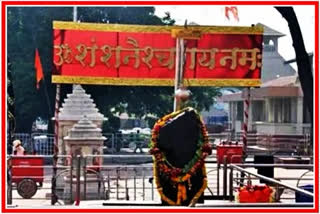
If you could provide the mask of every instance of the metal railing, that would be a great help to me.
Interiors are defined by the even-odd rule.
[[[97,200],[112,200],[133,202],[146,201],[156,201],[160,203],[160,198],[157,192],[153,177],[153,172],[152,159],[151,155],[145,155],[135,154],[131,155],[105,155],[71,156],[59,156],[57,157],[66,159],[60,163],[65,163],[69,162],[70,165],[59,165],[56,167],[57,171],[57,176],[53,177],[53,165],[33,166],[13,166],[8,168],[8,171],[11,176],[8,176],[8,204],[12,204],[12,200],[23,200],[16,193],[12,195],[12,191],[17,191],[17,185],[12,181],[12,169],[20,169],[27,168],[28,170],[43,169],[44,173],[43,176],[45,185],[41,187],[42,192],[50,193],[52,205],[58,202],[68,204],[74,203],[79,204],[81,200],[91,200],[88,198],[89,190],[92,192],[92,186],[89,179],[96,178],[95,182],[98,182],[101,188],[97,188],[95,192],[98,196]],[[23,156],[8,156],[8,160],[15,157],[22,158],[29,158],[38,157],[49,159],[54,157],[49,155],[27,155]],[[93,165],[90,158],[103,158],[103,164],[97,168],[97,166]],[[215,167],[209,167],[208,174],[215,178]],[[214,184],[210,184],[211,193],[215,192]],[[33,179],[33,176],[25,175],[28,178]],[[35,199],[39,199],[39,195],[35,194]],[[134,158],[135,162],[132,161]]]
[[[306,155],[310,144],[310,135],[307,133],[303,135],[299,135],[299,139],[289,139],[290,143],[284,143],[285,137],[276,137],[272,138],[272,135],[268,135],[260,133],[248,133],[248,146],[257,146],[260,148],[266,148],[265,153],[276,154],[285,152],[296,155]],[[146,153],[151,136],[147,134],[137,133],[126,134],[116,133],[102,133],[107,138],[104,143],[104,154],[133,153]],[[46,133],[34,133],[30,134],[26,133],[15,133],[13,136],[13,140],[17,139],[21,140],[23,146],[27,152],[27,154],[53,155],[54,135]],[[218,143],[225,140],[240,141],[242,140],[242,133],[240,132],[235,133],[227,132],[221,133],[209,133],[209,142],[214,146]],[[249,147],[248,153],[253,152],[257,152],[257,150],[251,151]],[[260,153],[264,150],[259,151]]]
[[[147,148],[151,138],[151,135],[147,134],[143,134],[133,133],[127,134],[115,133],[117,134],[113,134],[113,140],[114,140],[112,148],[113,153],[120,152],[123,150],[121,149],[127,149],[131,150],[130,152],[136,153],[138,152],[143,153],[142,147],[143,148]]]
[[[38,133],[32,133],[31,136],[31,144],[32,152],[33,154],[44,155],[53,155],[54,141],[54,134]]]
[[[286,181],[293,180],[301,180],[301,177],[293,177],[285,176],[272,178],[262,175],[256,173],[244,168],[269,167],[279,168],[292,169],[300,169],[313,170],[313,165],[305,164],[228,164],[226,170],[229,170],[229,192],[228,196],[230,201],[232,201],[234,197],[233,194],[235,190],[234,185],[235,183],[240,186],[244,185],[244,180],[250,180],[250,182],[253,180],[262,180],[266,182],[270,185],[275,187],[276,194],[275,197],[276,202],[278,202],[282,199],[288,199],[286,198],[281,198],[281,193],[286,189],[291,190],[300,194],[305,195],[310,197],[314,197],[314,194],[310,192],[296,186],[286,183]],[[240,172],[243,176],[235,178],[234,171]],[[308,206],[308,207],[313,205],[313,203],[304,203],[306,204],[301,203],[301,206]],[[227,191],[227,186],[224,186],[224,195]],[[311,178],[306,178],[302,180],[314,180]],[[293,197],[289,199],[294,199]]]
[[[154,185],[152,165],[152,159],[150,155],[143,155],[134,154],[130,155],[103,155],[71,156],[57,156],[69,160],[69,166],[61,165],[56,166],[58,170],[56,178],[52,175],[53,166],[41,166],[44,170],[44,179],[46,184],[41,189],[48,189],[51,196],[52,205],[61,200],[69,204],[75,201],[77,205],[82,200],[90,200],[89,193],[90,191],[98,195],[97,200],[112,200],[132,202],[141,202],[155,201],[160,203],[160,198]],[[206,162],[208,182],[208,187],[205,191],[205,200],[210,200],[214,199],[223,200],[234,200],[235,186],[241,184],[251,176],[250,180],[257,180],[261,179],[271,182],[277,187],[289,189],[307,195],[312,196],[314,195],[298,187],[286,184],[284,181],[297,179],[299,178],[281,177],[270,178],[245,169],[245,168],[264,167],[270,167],[290,169],[313,169],[313,165],[289,164],[253,164],[249,163],[243,164],[226,164],[218,164],[214,158]],[[22,199],[16,195],[12,197],[12,191],[16,189],[16,185],[12,185],[12,173],[9,172],[14,168],[28,168],[32,170],[40,167],[38,166],[12,166],[8,172],[8,204],[12,204],[12,199],[17,200]],[[102,165],[98,166],[93,164],[92,158],[103,158]],[[53,158],[53,156],[33,156],[27,155],[18,157],[25,158],[39,157],[48,158]],[[92,178],[98,185],[91,186]],[[247,176],[238,176],[237,173],[241,173]],[[8,156],[9,159],[16,156]]]
[[[83,167],[83,171],[85,172],[89,169],[98,169],[94,172],[98,173],[102,183],[104,184],[106,190],[106,194],[104,199],[109,200],[113,199],[120,200],[132,201],[143,200],[141,201],[150,200],[148,201],[158,199],[155,194],[155,188],[153,180],[153,176],[152,165],[145,165],[148,163],[152,163],[151,155],[108,155],[107,159],[119,159],[123,158],[128,160],[131,158],[143,158],[142,162],[131,165],[102,165],[97,168],[97,166],[87,163],[87,158],[107,157],[104,155],[88,155],[83,157],[86,163]],[[88,174],[84,173],[84,181],[86,181],[86,175]],[[84,182],[84,191],[86,188],[87,183]]]

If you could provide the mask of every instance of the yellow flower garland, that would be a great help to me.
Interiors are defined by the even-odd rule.
[[[208,155],[211,151],[211,147],[208,141],[208,137],[206,129],[202,120],[200,117],[198,118],[200,123],[200,128],[203,139],[201,150],[201,155],[195,164],[183,175],[181,175],[182,170],[179,168],[179,173],[174,175],[170,174],[170,180],[176,184],[177,188],[177,200],[176,202],[170,199],[163,193],[163,189],[160,183],[159,170],[166,174],[168,174],[174,170],[169,168],[169,166],[163,162],[165,159],[164,155],[161,153],[157,147],[157,139],[159,132],[160,128],[165,125],[168,120],[176,116],[182,112],[190,108],[186,108],[169,114],[158,120],[154,127],[152,134],[151,147],[151,153],[153,154],[154,166],[153,168],[155,180],[157,187],[159,193],[162,200],[166,202],[170,205],[181,205],[181,202],[187,200],[187,193],[185,185],[183,183],[190,180],[190,179],[200,166],[202,169],[203,179],[203,183],[200,189],[191,200],[190,204],[195,204],[207,186],[206,167],[205,169],[204,160]]]

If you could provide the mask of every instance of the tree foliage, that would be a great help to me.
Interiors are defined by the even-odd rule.
[[[9,7],[7,15],[8,54],[12,62],[12,67],[14,91],[16,99],[16,110],[17,132],[30,132],[32,123],[36,117],[40,116],[50,120],[54,113],[55,91],[55,85],[51,83],[52,59],[52,20],[68,21],[72,21],[73,17],[73,7]],[[87,93],[91,94],[98,108],[109,120],[104,126],[105,130],[112,131],[116,130],[119,126],[119,119],[113,115],[125,112],[140,117],[148,115],[153,115],[159,117],[172,111],[173,105],[173,87],[142,87],[98,86],[86,85],[84,87]],[[173,25],[175,22],[168,13],[162,18],[155,16],[155,7],[77,7],[78,20],[82,22],[111,23],[153,25]],[[191,88],[193,95],[191,104],[199,110],[207,109],[213,104],[215,97],[220,94],[217,88]],[[34,53],[36,48],[38,48],[44,72],[45,80],[45,84],[42,83],[40,90],[36,89],[34,62]],[[62,85],[61,90],[61,102],[64,99],[66,94],[71,93],[72,85]],[[48,104],[44,86],[48,92],[49,102]],[[51,108],[51,113],[49,110],[49,104]]]
[[[44,118],[50,118],[54,113],[49,111],[48,105],[54,106],[54,98],[55,86],[51,84],[52,54],[52,20],[58,19],[67,21],[72,19],[72,8],[43,8],[39,7],[35,8],[31,7],[9,7],[7,10],[7,45],[8,55],[12,63],[12,71],[13,85],[15,97],[16,115],[16,132],[30,132],[32,123],[36,117],[40,116]],[[34,65],[34,51],[38,47],[44,72],[46,85],[42,84],[41,89],[37,92]],[[49,105],[46,100],[44,88],[45,86],[49,92],[50,102]]]

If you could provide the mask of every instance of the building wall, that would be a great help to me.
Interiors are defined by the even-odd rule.
[[[307,124],[303,124],[303,97],[278,97],[276,98],[272,97],[267,99],[254,101],[250,102],[249,114],[249,118],[248,131],[257,131],[258,133],[275,134],[303,134],[305,129],[311,125]],[[237,132],[242,131],[243,115],[244,108],[243,101],[234,101],[230,103],[229,113],[230,117],[231,130],[235,130]]]
[[[263,122],[259,123],[260,122],[253,124],[255,131],[256,129],[257,133],[271,134],[295,134],[296,132],[295,124],[289,123],[271,123]]]
[[[273,135],[288,134],[305,134],[310,128],[310,124],[306,124],[288,123],[275,123],[259,122],[255,122],[253,125],[253,129],[256,130],[257,133],[269,134]]]

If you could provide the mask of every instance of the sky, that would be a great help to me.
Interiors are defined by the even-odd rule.
[[[238,6],[239,22],[234,19],[230,12],[230,21],[225,17],[224,6],[206,5],[201,5],[197,6],[193,5],[190,6],[186,5],[178,5],[174,6],[155,6],[156,9],[155,14],[161,17],[165,16],[165,12],[170,12],[172,18],[176,20],[176,25],[184,25],[186,18],[189,23],[194,22],[200,25],[211,25],[244,26],[251,26],[251,24],[261,23],[286,35],[286,36],[279,38],[279,53],[287,60],[295,58],[295,53],[293,48],[289,29],[286,21],[274,7],[270,6]],[[315,15],[314,10],[314,6],[294,6],[295,11],[301,28],[307,52],[314,52],[315,44],[315,30],[314,21]],[[294,67],[297,67],[293,64]]]

